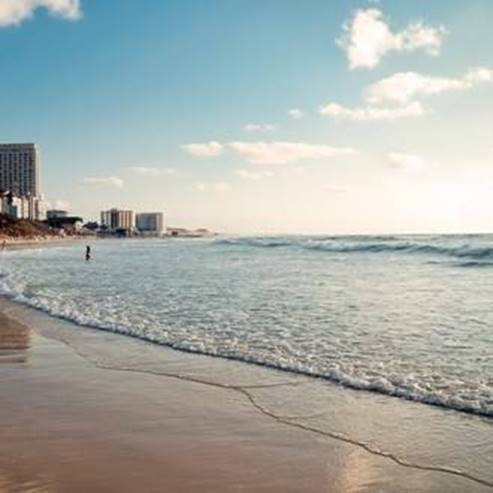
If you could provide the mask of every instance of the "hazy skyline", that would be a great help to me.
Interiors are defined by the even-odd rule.
[[[493,5],[487,0],[436,2],[373,1],[215,0],[205,1],[121,0],[0,0],[0,55],[5,74],[0,81],[2,96],[1,142],[37,142],[42,151],[42,188],[51,204],[65,206],[86,219],[98,218],[99,211],[114,206],[142,211],[166,209],[169,225],[208,228],[229,232],[344,233],[465,232],[493,231],[493,32]]]

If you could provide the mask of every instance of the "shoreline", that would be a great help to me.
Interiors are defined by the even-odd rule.
[[[0,423],[9,423],[9,445],[23,457],[29,447],[33,449],[26,464],[28,478],[38,474],[37,469],[48,470],[59,491],[84,491],[78,483],[88,476],[96,475],[85,491],[162,491],[168,488],[174,491],[319,491],[330,483],[330,491],[351,491],[368,482],[373,485],[368,491],[403,491],[402,476],[406,477],[406,486],[413,485],[408,491],[491,491],[492,488],[449,467],[441,471],[431,466],[395,461],[390,452],[376,453],[377,448],[339,432],[323,432],[311,423],[301,422],[303,417],[288,419],[273,411],[273,405],[261,402],[265,396],[292,385],[292,389],[306,385],[304,377],[292,377],[269,370],[251,369],[240,363],[221,362],[205,356],[180,354],[176,351],[129,340],[123,336],[74,326],[68,322],[58,320],[5,300],[0,302],[1,326],[14,326],[28,334],[28,348],[20,349],[16,359],[0,357],[3,372],[1,380],[9,405],[0,411]],[[120,472],[121,477],[109,479],[114,489],[101,489],[93,457],[102,452],[96,442],[102,437],[112,446],[105,453],[115,471],[127,471],[125,461],[115,450],[132,449],[137,443],[143,447],[133,459],[139,463],[138,470],[154,477],[155,484],[147,483],[138,472],[139,485]],[[68,479],[55,465],[57,444],[69,437],[74,444],[70,452],[84,469],[73,471]],[[149,413],[154,417],[146,430],[124,432],[129,422],[145,422]],[[7,448],[0,446],[0,487],[5,476]],[[193,452],[198,446],[201,457],[217,457],[205,470]],[[344,400],[352,391],[334,388],[331,400]],[[45,386],[57,389],[55,398],[48,402],[42,390]],[[73,409],[76,416],[65,419],[67,400],[77,402]],[[99,411],[108,418],[115,413],[122,420],[114,424],[105,419],[101,422]],[[92,422],[89,437],[78,436],[78,430]],[[176,475],[175,467],[187,468],[187,479]],[[5,330],[0,330],[1,353],[5,351]],[[50,412],[40,420],[35,418],[37,408]],[[30,418],[19,419],[16,410],[26,409]],[[24,426],[31,418],[38,423],[36,430]],[[130,363],[138,354],[142,361],[135,367]],[[341,483],[341,477],[349,475],[352,484]],[[355,465],[347,470],[346,462],[354,462],[354,456],[359,457]],[[171,461],[173,468],[163,468],[163,459]],[[254,480],[246,461],[253,466],[257,476]],[[172,454],[169,450],[170,435],[173,439]],[[39,457],[40,450],[47,450],[46,457]],[[141,464],[144,458],[150,459],[152,464]],[[204,376],[204,367],[212,374]],[[372,415],[371,408],[366,407],[365,412]],[[96,414],[94,405],[102,407]],[[65,424],[59,430],[60,419]],[[247,381],[253,373],[253,382]]]
[[[94,238],[70,236],[68,237],[50,237],[28,238],[0,238],[0,249],[5,251],[23,249],[35,249],[36,247],[57,246],[67,246],[79,242],[94,240]],[[5,242],[5,248],[1,247],[4,240]]]

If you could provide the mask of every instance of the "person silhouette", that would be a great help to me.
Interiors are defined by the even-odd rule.
[[[86,247],[86,253],[85,257],[86,261],[90,261],[91,259],[91,248],[88,244]]]

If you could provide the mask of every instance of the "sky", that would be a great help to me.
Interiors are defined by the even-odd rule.
[[[493,232],[493,2],[489,0],[370,0],[0,0],[0,60],[1,142],[37,142],[42,155],[42,190],[52,207],[64,207],[87,220],[99,218],[99,210],[116,207],[143,211],[165,210],[169,226],[204,227],[227,233],[273,233],[340,234]]]

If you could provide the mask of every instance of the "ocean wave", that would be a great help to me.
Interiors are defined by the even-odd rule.
[[[224,238],[216,240],[215,244],[230,246],[243,246],[263,248],[267,248],[286,247],[293,246],[292,241],[286,240],[278,239],[274,237],[270,238],[270,237],[251,237],[246,238]]]
[[[435,256],[446,256],[461,259],[469,259],[481,261],[493,260],[493,243],[480,246],[467,244],[458,244],[448,245],[432,240],[428,242],[389,236],[379,236],[375,237],[364,236],[360,237],[328,237],[283,239],[275,237],[241,238],[225,238],[216,241],[220,244],[227,246],[241,246],[261,248],[288,247],[320,252],[335,253],[392,253],[421,254]],[[486,262],[477,263],[477,267],[484,267]],[[475,265],[460,265],[471,267]]]
[[[196,341],[176,340],[167,339],[155,333],[146,333],[140,332],[124,324],[115,323],[96,319],[78,312],[51,306],[47,303],[10,287],[3,281],[0,285],[0,294],[15,302],[32,307],[54,317],[74,323],[80,326],[106,331],[127,336],[180,351],[236,361],[314,378],[322,379],[351,389],[372,392],[416,402],[489,418],[493,418],[493,407],[489,398],[465,399],[458,396],[448,395],[437,392],[421,390],[418,385],[404,387],[383,376],[372,377],[356,376],[348,374],[336,368],[320,371],[315,368],[300,363],[294,364],[287,364],[282,361],[274,361],[257,355],[245,354],[233,349],[228,350],[211,347],[206,347],[201,343]]]
[[[367,253],[401,252],[413,254],[419,254],[442,255],[459,258],[488,259],[493,259],[493,247],[486,246],[484,247],[474,247],[466,245],[454,246],[445,246],[412,242],[406,242],[386,243],[374,242],[376,243],[354,244],[340,244],[313,243],[304,246],[306,248],[316,250],[331,252],[352,253],[362,252]]]
[[[470,261],[458,262],[453,265],[464,268],[493,268],[493,261],[476,261],[472,260]]]

